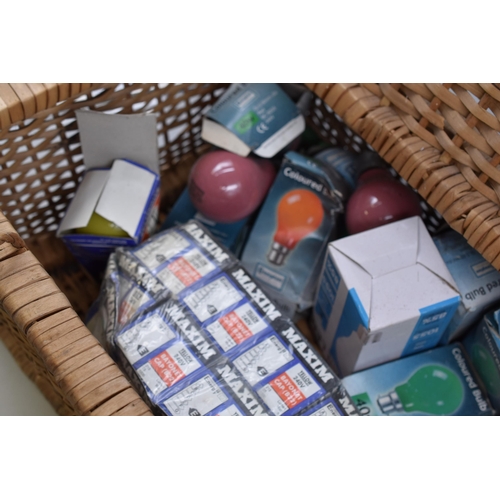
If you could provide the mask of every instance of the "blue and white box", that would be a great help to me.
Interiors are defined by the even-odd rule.
[[[441,347],[353,374],[343,379],[343,383],[353,400],[362,416],[491,416],[493,412],[489,401],[460,343],[455,343],[448,346]]]
[[[313,312],[313,323],[323,354],[341,377],[354,372],[437,346],[461,300],[457,287],[420,217],[412,217],[335,241],[330,243],[324,265]]]
[[[76,257],[92,272],[102,271],[111,252],[116,248],[122,246],[135,246],[151,234],[156,224],[159,202],[159,159],[157,142],[156,119],[155,115],[113,115],[90,111],[81,110],[76,112],[84,159],[85,174],[67,211],[58,229],[57,233]],[[127,233],[126,237],[113,237],[82,234],[75,234],[75,230],[86,227],[94,212],[110,221]]]
[[[252,152],[261,157],[272,158],[305,130],[305,120],[299,108],[279,85],[272,83],[233,83],[214,105],[203,119],[201,136],[205,141],[241,156],[247,156]]]
[[[500,302],[500,272],[487,262],[481,254],[468,244],[466,239],[457,232],[451,230],[434,237],[433,239],[441,255],[456,283],[461,296],[460,304],[441,340],[441,344],[447,344],[458,339],[470,329],[482,316],[486,310]]]

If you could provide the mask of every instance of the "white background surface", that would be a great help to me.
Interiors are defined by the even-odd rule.
[[[55,411],[35,385],[22,371],[17,364],[4,344],[0,340],[0,416],[53,416],[57,415]]]

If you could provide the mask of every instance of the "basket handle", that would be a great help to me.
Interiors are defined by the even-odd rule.
[[[26,119],[31,118],[37,114],[50,108],[60,102],[86,91],[94,85],[90,83],[16,83],[10,84],[6,83],[0,83],[0,131],[10,128],[10,126]]]

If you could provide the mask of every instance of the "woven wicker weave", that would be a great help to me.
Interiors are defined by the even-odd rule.
[[[81,321],[98,292],[98,284],[77,264],[61,242],[54,237],[54,232],[82,176],[83,162],[74,110],[84,106],[100,111],[128,113],[149,111],[157,113],[160,153],[162,165],[162,203],[168,207],[185,184],[192,159],[204,150],[200,136],[202,111],[225,89],[226,85],[216,84],[149,85],[141,84],[0,84],[0,221],[0,336],[26,374],[34,381],[59,413],[65,415],[149,415],[149,409]]]
[[[306,84],[326,103],[321,110],[317,110],[315,121],[327,137],[330,120],[335,122],[340,118],[370,145],[440,213],[451,227],[465,236],[471,246],[475,248],[496,268],[500,270],[500,121],[500,84]]]

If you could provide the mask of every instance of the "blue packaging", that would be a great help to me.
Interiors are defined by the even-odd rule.
[[[336,236],[338,214],[342,213],[349,190],[344,180],[334,170],[327,170],[318,163],[294,152],[288,152],[285,156],[282,166],[272,187],[260,211],[244,249],[242,257],[242,264],[265,291],[289,317],[295,320],[312,306],[318,278],[328,242]]]
[[[160,234],[136,249],[118,249],[110,258],[100,299],[100,309],[107,347],[139,392],[157,413],[172,415],[252,415],[269,414],[298,415],[327,398],[332,398],[341,415],[356,415],[356,409],[340,381],[296,327],[257,285],[231,255],[215,242],[199,223],[191,222]],[[209,271],[176,290],[168,287],[160,280],[166,267],[186,257],[195,248],[202,258],[198,263]],[[243,360],[255,351],[267,346],[265,351],[279,354],[262,358],[257,380]]]
[[[336,402],[330,397],[323,400],[319,403],[314,405],[313,407],[306,411],[301,415],[305,416],[342,416],[342,411],[338,406]]]
[[[356,373],[343,379],[343,384],[357,406],[361,415],[393,415],[397,416],[412,415],[451,415],[468,415],[473,416],[492,415],[492,409],[488,400],[461,344],[456,343],[448,346],[437,348]]]
[[[341,148],[329,148],[321,151],[314,156],[314,159],[322,163],[326,166],[335,170],[341,175],[349,186],[350,190],[354,191],[356,188],[359,169],[360,156],[350,151],[345,150]]]
[[[205,325],[204,328],[209,334],[214,343],[227,355],[229,355],[238,349],[250,339],[255,336],[268,332],[271,328],[269,324],[266,320],[249,301],[244,301],[242,304],[226,313],[221,315]]]
[[[161,231],[186,223],[191,219],[196,220],[205,226],[220,243],[231,250],[236,256],[240,255],[245,240],[250,228],[252,218],[250,216],[234,223],[229,224],[217,223],[205,217],[197,211],[191,201],[187,188],[185,188],[171,210],[168,216],[161,227]]]
[[[181,301],[201,325],[206,325],[210,321],[219,317],[229,310],[233,310],[243,304],[244,296],[231,280],[226,273],[220,273],[212,280],[207,283],[204,282],[190,287],[184,292],[179,295]]]
[[[64,242],[73,255],[94,275],[98,275],[104,268],[110,254],[118,247],[133,247],[149,237],[153,230],[157,220],[159,204],[159,189],[160,183],[158,174],[139,164],[126,160],[119,159],[114,162],[111,169],[97,168],[87,170],[76,194],[59,226],[57,234]],[[102,197],[109,191],[105,191],[111,183],[100,179],[100,174],[103,173],[111,178],[115,169],[121,170],[120,167],[133,168],[144,173],[142,175],[149,176],[150,186],[146,184],[147,193],[142,193],[144,199],[141,205],[136,208],[140,215],[134,230],[129,231],[127,237],[115,237],[86,234],[78,234],[73,232],[83,225],[76,222],[85,208],[88,216],[87,222],[97,206],[90,202],[85,206],[86,197],[89,190],[102,190]],[[115,213],[108,207],[111,219]],[[148,177],[143,181],[147,183]]]
[[[231,85],[212,107],[203,119],[201,136],[205,141],[241,156],[247,156],[251,151],[260,157],[269,158],[274,156],[297,137],[305,130],[305,121],[299,109],[282,88],[273,83],[242,83]]]
[[[157,119],[152,113],[114,114],[80,109],[75,112],[80,138],[84,164],[85,174],[59,226],[57,233],[75,256],[92,274],[99,275],[105,269],[107,259],[114,249],[121,246],[134,246],[150,236],[155,227],[159,209],[159,161]],[[128,237],[109,237],[93,235],[78,234],[79,230],[86,228],[94,212],[112,222],[126,233]]]
[[[456,283],[461,296],[461,302],[447,329],[442,336],[440,344],[445,345],[462,337],[476,322],[480,320],[485,311],[500,302],[500,273],[482,257],[482,255],[469,245],[464,237],[451,230],[433,237],[433,240]]]
[[[305,367],[297,357],[295,352],[275,332],[267,335],[258,337],[247,343],[244,351],[237,353],[233,360],[235,366],[266,404],[272,413],[276,415],[295,415],[325,394],[325,389]]]
[[[227,360],[221,360],[219,363],[208,369],[187,378],[164,395],[159,403],[159,407],[166,415],[175,416],[243,416],[247,415],[258,416],[265,416],[269,414],[265,406],[260,399],[251,389]]]
[[[500,411],[500,309],[486,314],[476,328],[466,335],[463,340],[463,344],[469,355],[473,364],[483,383],[492,404],[496,411]]]
[[[200,361],[184,342],[179,341],[166,346],[160,351],[154,353],[135,365],[134,369],[137,373],[145,386],[150,400],[154,403],[170,388],[175,386],[179,382],[191,374],[203,368],[203,364]]]

